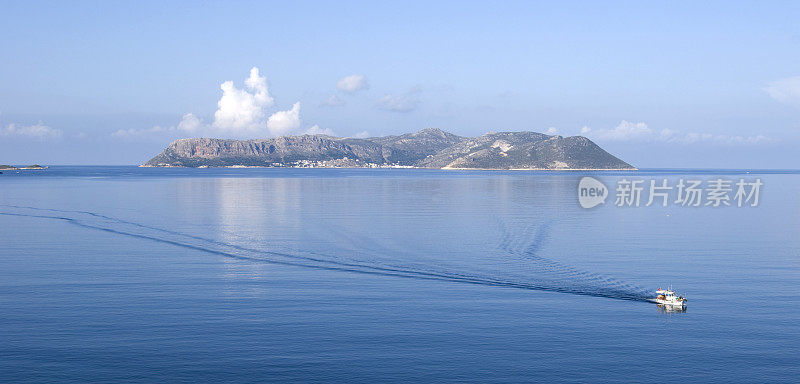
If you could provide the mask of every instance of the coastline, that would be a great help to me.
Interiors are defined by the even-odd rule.
[[[193,168],[198,169],[221,168],[238,169],[259,168],[271,168],[282,169],[286,168],[297,169],[408,169],[431,170],[450,170],[457,171],[461,170],[478,171],[639,171],[639,168],[455,168],[451,167],[431,168],[408,166],[390,166],[368,167],[307,167],[285,166],[281,167],[267,166],[251,166],[241,165],[219,166],[202,166],[196,167],[169,165],[150,165],[140,164],[138,168]]]

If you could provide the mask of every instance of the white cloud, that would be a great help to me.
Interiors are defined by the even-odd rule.
[[[800,106],[800,76],[795,76],[774,81],[770,83],[764,89],[772,98],[780,102],[788,104],[792,104]]]
[[[663,128],[659,133],[660,137],[665,139],[680,134],[676,131],[668,128]]]
[[[716,142],[727,144],[753,144],[768,143],[775,142],[775,140],[762,135],[752,136],[742,137],[744,136],[736,136],[718,135],[713,138]]]
[[[13,123],[8,125],[4,128],[0,127],[0,136],[9,137],[15,137],[39,139],[40,140],[61,138],[63,132],[59,129],[52,128],[39,122],[38,124],[27,126],[20,126]]]
[[[743,144],[756,144],[771,143],[777,141],[762,135],[748,136],[732,135],[716,135],[708,133],[696,132],[683,133],[669,129],[662,129],[652,140],[657,141],[673,143],[691,144],[695,143],[704,142],[730,145]]]
[[[366,131],[361,131],[353,136],[353,137],[358,138],[366,138],[370,136],[368,132]]]
[[[689,144],[704,142],[730,145],[741,144],[758,144],[774,142],[775,140],[762,135],[750,136],[742,136],[718,135],[701,132],[692,132],[684,133],[667,128],[657,131],[649,128],[645,122],[634,123],[623,120],[619,125],[612,129],[592,129],[585,125],[581,130],[581,134],[600,141],[658,142]]]
[[[183,131],[188,133],[192,133],[196,132],[201,129],[202,123],[200,119],[195,116],[191,113],[186,113],[177,127],[178,131]]]
[[[268,88],[267,81],[265,76],[260,76],[258,67],[253,67],[250,71],[250,76],[245,81],[246,87],[254,92],[253,96],[256,102],[260,105],[268,107],[274,105],[274,100],[269,93]]]
[[[154,127],[142,129],[121,129],[116,131],[111,134],[113,137],[130,139],[131,138],[145,138],[157,134],[168,133],[177,131],[175,127],[168,127],[154,126]]]
[[[337,83],[337,88],[342,91],[352,93],[359,91],[359,90],[368,89],[369,85],[365,76],[358,74],[353,74],[340,79]]]
[[[287,133],[300,127],[300,119],[299,115],[300,107],[300,102],[296,102],[290,110],[282,111],[277,112],[270,116],[267,122],[267,128],[272,135],[282,135]]]
[[[584,127],[589,131],[593,132],[592,136],[600,140],[613,141],[627,141],[648,138],[653,132],[644,122],[634,123],[624,120],[613,129],[588,130],[590,128]]]
[[[378,108],[389,111],[405,113],[410,112],[416,109],[419,103],[418,95],[421,91],[419,87],[415,87],[405,93],[400,95],[385,94],[379,101],[378,104]]]
[[[250,76],[245,80],[246,89],[237,89],[232,81],[223,82],[220,87],[224,93],[218,102],[218,108],[214,115],[214,127],[223,132],[235,135],[250,134],[256,134],[264,129],[265,108],[272,106],[274,102],[268,91],[266,77],[260,76],[258,67],[253,67],[250,72]]]
[[[322,135],[335,136],[335,133],[329,128],[325,128],[323,129],[318,126],[319,125],[315,125],[311,127],[304,133],[311,135],[318,135],[318,134]]]
[[[220,87],[223,93],[217,104],[218,106],[212,123],[207,123],[192,113],[185,113],[178,125],[168,127],[158,126],[142,129],[122,129],[112,133],[112,136],[126,139],[151,137],[162,139],[204,135],[220,137],[245,138],[264,137],[270,135],[282,135],[292,133],[300,128],[300,102],[295,103],[291,109],[269,114],[270,109],[274,104],[274,99],[269,93],[266,77],[261,75],[257,67],[253,67],[250,71],[249,77],[244,81],[246,88],[240,89],[235,86],[233,81],[224,81]]]
[[[549,135],[553,135],[557,134],[557,128],[553,127],[549,127],[546,132]]]
[[[186,113],[177,126],[161,127],[163,126],[155,126],[150,128],[140,129],[130,128],[132,129],[121,129],[112,133],[111,136],[126,139],[144,139],[154,137],[160,138],[171,137],[175,138],[187,134],[192,135],[200,133],[202,131],[209,131],[208,127],[203,125],[202,121],[191,113]]]
[[[339,95],[333,94],[335,95],[332,95],[322,103],[322,106],[333,107],[337,107],[345,105],[345,103],[343,99],[338,96]]]
[[[707,133],[703,133],[691,132],[683,136],[683,142],[688,143],[694,143],[704,141],[709,141],[714,139],[714,135]]]

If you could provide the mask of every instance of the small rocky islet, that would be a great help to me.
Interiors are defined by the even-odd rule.
[[[26,170],[43,170],[47,168],[47,167],[36,164],[27,166],[23,166],[19,167],[10,165],[3,164],[1,165],[0,166],[0,171],[5,171]]]

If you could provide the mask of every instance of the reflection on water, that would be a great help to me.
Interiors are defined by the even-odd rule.
[[[667,356],[687,382],[788,382],[800,376],[796,298],[791,294],[800,272],[800,212],[796,197],[800,184],[799,175],[764,175],[769,194],[756,209],[655,207],[619,208],[610,201],[587,211],[576,203],[577,173],[481,172],[405,170],[179,169],[95,168],[54,170],[0,180],[0,261],[0,371],[7,382],[60,382],[185,381],[376,382],[497,382],[565,381],[664,382],[663,371],[652,367]],[[655,306],[648,299],[662,282],[669,282],[698,300],[691,316],[685,308]],[[610,187],[619,177],[650,177],[647,171],[596,175]],[[631,299],[634,285],[647,288],[642,301],[605,300],[575,294]],[[711,179],[704,173],[682,170],[653,176]],[[743,303],[749,310],[730,310]]]
[[[657,304],[657,306],[659,313],[665,314],[669,314],[686,313],[687,311],[687,306],[678,306],[662,304]]]

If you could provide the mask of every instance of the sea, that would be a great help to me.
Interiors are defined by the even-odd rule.
[[[800,370],[800,171],[784,170],[648,169],[637,171],[470,171],[402,169],[222,169],[140,168],[132,166],[54,166],[45,170],[5,171],[0,175],[0,381],[9,383],[164,382],[496,383],[561,382],[720,382],[725,383],[798,382]],[[607,188],[605,200],[590,209],[579,204],[579,182],[589,176]],[[686,308],[661,307],[650,301],[658,288],[671,288],[688,299]],[[702,200],[698,206],[680,203],[677,185],[698,181]],[[653,186],[667,186],[667,196],[650,201]],[[641,201],[624,193],[639,190]],[[737,183],[749,188],[740,196]]]

